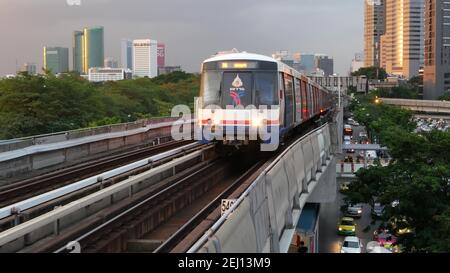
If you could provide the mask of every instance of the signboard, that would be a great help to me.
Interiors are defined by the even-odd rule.
[[[222,199],[221,204],[221,216],[223,216],[233,205],[236,201],[236,199]]]

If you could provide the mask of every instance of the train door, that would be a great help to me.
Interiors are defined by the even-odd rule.
[[[285,99],[284,92],[285,94],[284,87],[285,87],[284,84],[283,73],[280,72],[278,77],[279,91],[279,101],[280,109],[279,114],[280,114],[279,118],[280,124],[280,130],[283,126],[284,128],[285,121],[284,117],[285,113]]]
[[[293,77],[287,74],[284,74],[285,104],[285,127],[288,128],[292,126],[294,121],[294,91],[293,86],[294,82],[293,81]]]
[[[312,103],[313,89],[311,84],[309,83],[307,84],[308,88],[307,97],[308,109],[307,114],[308,118],[311,118],[312,116],[312,105],[313,107]]]
[[[302,78],[301,85],[301,95],[302,113],[302,121],[307,120],[308,118],[307,114],[308,110],[307,99],[307,82],[303,79]]]
[[[295,79],[295,121],[296,124],[300,124],[302,120],[302,115],[301,92],[301,86],[300,79],[296,78]]]

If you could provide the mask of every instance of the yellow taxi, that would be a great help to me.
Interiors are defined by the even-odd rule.
[[[338,225],[338,234],[341,235],[354,236],[356,233],[356,224],[353,218],[349,217],[342,217]]]

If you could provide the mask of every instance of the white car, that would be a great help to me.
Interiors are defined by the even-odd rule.
[[[345,136],[344,137],[344,141],[351,141],[352,139],[352,137],[348,135],[347,135]]]
[[[346,216],[354,217],[358,217],[358,218],[362,216],[363,208],[363,204],[359,204],[361,203],[357,204],[349,204],[349,207],[348,205]]]
[[[363,246],[359,238],[354,236],[348,236],[350,237],[345,237],[345,238],[341,246],[341,253],[362,253],[362,250]]]
[[[359,135],[360,138],[367,138],[368,137],[367,132],[360,132]]]

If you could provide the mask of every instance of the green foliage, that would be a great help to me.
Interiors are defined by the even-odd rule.
[[[32,76],[24,73],[15,78],[0,80],[0,139],[6,139],[95,126],[132,121],[142,118],[165,116],[169,115],[173,106],[179,104],[185,104],[193,107],[194,98],[199,92],[200,79],[198,75],[188,74],[181,71],[151,79],[146,78],[96,84],[90,83],[82,78],[76,73],[66,73],[57,78],[49,72],[44,75]]]
[[[419,88],[417,87],[400,86],[398,87],[388,88],[384,88],[373,91],[372,93],[382,98],[391,98],[412,99],[418,99],[419,97]]]
[[[411,112],[395,107],[383,105],[376,105],[372,103],[373,97],[366,97],[353,104],[356,119],[368,127],[371,134],[376,134],[384,145],[388,147],[392,160],[389,166],[377,166],[359,170],[357,174],[357,181],[351,184],[347,193],[346,199],[355,202],[365,202],[373,205],[375,201],[380,202],[385,206],[385,213],[383,220],[387,223],[394,219],[403,219],[403,225],[414,230],[413,234],[400,236],[399,241],[407,251],[450,252],[450,152],[450,132],[432,131],[428,133],[416,134],[411,131],[416,127],[412,120]],[[394,207],[390,204],[397,199],[400,205]]]
[[[450,93],[447,93],[445,94],[439,98],[439,100],[446,101],[450,101]]]
[[[352,73],[352,76],[366,76],[369,80],[376,79],[382,80],[387,78],[387,74],[385,70],[386,69],[375,67],[362,67],[364,68],[360,68],[359,70]]]

